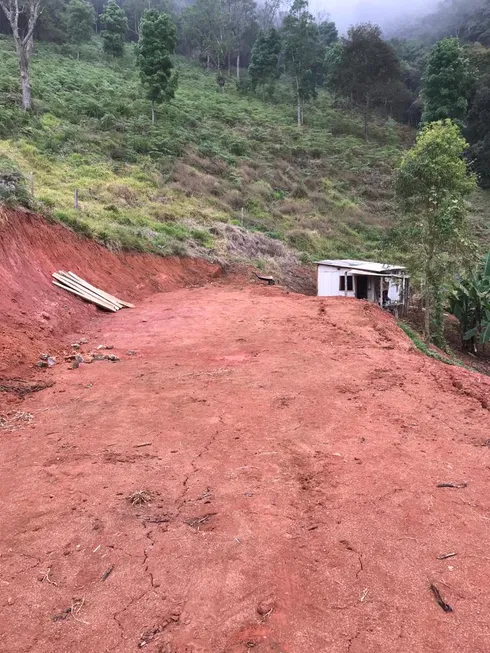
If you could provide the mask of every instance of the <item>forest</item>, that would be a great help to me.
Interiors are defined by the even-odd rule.
[[[486,195],[475,195],[474,187],[490,188],[490,2],[445,0],[430,15],[384,32],[374,23],[354,24],[342,35],[328,15],[313,16],[307,1],[201,0],[193,2],[114,0],[0,0],[0,49],[5,64],[0,75],[0,194],[4,200],[33,206],[110,246],[194,254],[233,255],[263,266],[265,260],[292,255],[305,263],[327,255],[376,257],[382,250],[410,260],[425,291],[426,315],[436,314],[435,327],[428,318],[425,329],[427,337],[441,341],[441,315],[451,292],[448,281],[473,266],[487,247]],[[471,342],[485,331],[486,309],[480,305],[464,334]],[[265,237],[245,245],[234,226]],[[469,196],[475,198],[469,215],[470,235],[463,236]],[[435,168],[442,173],[427,186],[427,173]],[[428,207],[433,216],[423,224]]]

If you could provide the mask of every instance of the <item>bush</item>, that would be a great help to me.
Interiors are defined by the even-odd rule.
[[[0,155],[0,202],[11,208],[21,205],[27,208],[32,208],[32,200],[27,185],[26,179],[11,160],[7,157]]]

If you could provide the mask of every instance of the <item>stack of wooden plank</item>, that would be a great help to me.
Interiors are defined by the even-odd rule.
[[[94,286],[70,271],[68,272],[60,271],[51,275],[54,277],[53,284],[86,300],[106,310],[115,312],[123,308],[133,308],[134,305],[124,301]]]

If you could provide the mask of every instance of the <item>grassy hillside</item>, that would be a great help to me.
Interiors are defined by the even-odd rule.
[[[295,125],[295,111],[287,85],[280,86],[274,104],[238,92],[232,80],[221,95],[214,76],[179,59],[180,85],[174,102],[158,110],[157,125],[151,126],[149,106],[141,92],[130,46],[123,61],[107,60],[96,43],[84,49],[78,62],[69,47],[37,44],[31,70],[35,112],[29,117],[18,110],[18,72],[11,39],[0,39],[0,171],[15,167],[27,175],[34,172],[35,197],[40,206],[71,227],[91,235],[113,247],[149,248],[166,253],[207,253],[217,257],[250,259],[260,264],[260,259],[284,253],[280,240],[299,251],[301,260],[312,260],[319,256],[377,256],[384,229],[393,219],[391,177],[401,151],[400,138],[408,136],[393,124],[374,124],[370,143],[363,142],[360,118],[334,109],[325,92],[306,110],[306,125],[300,130]],[[79,188],[80,211],[73,209],[73,189]],[[250,238],[234,225],[256,233]]]

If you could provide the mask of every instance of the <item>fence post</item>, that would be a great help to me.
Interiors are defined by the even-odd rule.
[[[31,172],[29,177],[30,181],[30,193],[33,198],[34,196],[34,176],[33,172]]]
[[[78,190],[79,189],[75,188],[74,195],[74,207],[75,209],[79,209],[78,194]]]

